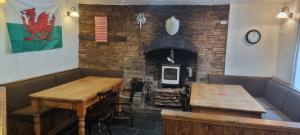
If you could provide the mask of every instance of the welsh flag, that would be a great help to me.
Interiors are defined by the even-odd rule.
[[[5,12],[7,20],[7,25],[10,42],[12,53],[46,50],[57,48],[62,48],[62,29],[60,21],[61,10],[60,6],[66,1],[64,0],[8,0],[5,6]]]

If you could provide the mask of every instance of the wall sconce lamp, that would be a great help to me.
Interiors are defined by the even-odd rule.
[[[278,13],[276,17],[276,18],[283,19],[292,18],[293,17],[293,13],[289,11],[291,10],[287,7],[283,7],[281,11],[281,12]]]
[[[67,16],[75,17],[79,17],[79,13],[77,12],[75,7],[71,7],[69,11],[67,11]]]
[[[4,0],[0,0],[0,4],[3,4],[7,1]]]

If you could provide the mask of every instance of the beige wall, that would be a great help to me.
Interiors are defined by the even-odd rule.
[[[292,2],[286,4],[295,12],[295,18],[281,21],[275,18],[280,9],[284,5],[278,0],[232,0],[231,5],[229,21],[227,45],[226,53],[225,74],[232,75],[268,76],[275,76],[288,82],[292,82],[296,46],[297,20],[297,15],[299,19],[300,5],[300,0],[291,0]],[[3,5],[0,5],[0,84],[50,73],[78,67],[78,20],[68,17],[67,18],[63,12],[63,38],[64,47],[61,49],[57,49],[46,51],[22,53],[18,54],[11,54],[10,51],[5,23],[5,19],[3,9]],[[244,36],[247,31],[252,28],[259,29],[262,33],[262,39],[257,45],[250,45],[245,42]],[[74,3],[70,0],[66,3],[65,8]]]
[[[296,49],[297,39],[297,33],[299,29],[298,25],[299,25],[300,4],[300,0],[292,0],[291,2],[287,3],[285,3],[285,6],[287,6],[291,9],[294,14],[294,18],[292,19],[286,19],[281,21],[280,27],[278,43],[277,59],[276,64],[276,69],[275,76],[289,83],[292,83],[293,79],[293,73]]]
[[[275,18],[283,3],[279,1],[263,0],[232,0],[230,8],[229,22],[227,42],[226,58],[225,67],[225,74],[228,75],[260,76],[271,76],[275,73],[276,56],[279,28],[279,20]],[[251,45],[246,42],[245,37],[246,32],[251,29],[257,29],[261,32],[262,36],[261,41],[255,45]]]
[[[61,15],[63,30],[63,48],[44,51],[30,52],[12,54],[10,50],[8,39],[5,19],[3,5],[0,6],[0,84],[3,83],[15,81],[42,75],[74,68],[78,68],[78,19],[71,18],[66,16],[66,10],[72,5],[78,5],[72,0],[66,0],[67,2],[62,5],[64,11]]]

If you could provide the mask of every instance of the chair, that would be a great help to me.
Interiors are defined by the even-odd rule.
[[[114,103],[115,98],[117,94],[112,90],[110,90],[104,93],[98,93],[98,94],[100,101],[100,102],[95,105],[93,109],[88,110],[86,117],[88,133],[91,135],[91,129],[93,125],[97,123],[97,134],[101,135],[102,131],[104,131],[104,126],[105,126],[109,135],[112,135],[110,127],[110,122],[113,114],[115,110]]]
[[[133,98],[136,91],[142,91],[144,84],[144,82],[133,79],[131,82],[130,98],[129,99],[127,102],[115,102],[116,111],[113,117],[115,119],[121,119],[130,120],[130,126],[133,126],[134,115],[133,108]],[[119,109],[120,108],[122,109]],[[129,110],[126,110],[127,109]]]
[[[182,106],[183,111],[187,112],[191,111],[190,104],[189,106],[191,91],[191,87],[189,85],[185,85],[183,88],[183,92],[182,90],[180,94]]]

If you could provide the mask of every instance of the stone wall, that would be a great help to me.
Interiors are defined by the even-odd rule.
[[[79,53],[80,67],[85,68],[123,70],[127,85],[131,77],[143,77],[145,74],[145,63],[144,56],[139,54],[139,26],[136,21],[136,17],[139,12],[144,12],[147,19],[146,23],[142,29],[142,41],[145,46],[149,45],[152,39],[166,32],[164,24],[165,20],[173,15],[182,22],[179,32],[179,34],[185,35],[188,41],[198,48],[197,75],[197,81],[205,81],[208,73],[224,74],[226,40],[227,38],[227,25],[221,25],[219,20],[227,20],[229,12],[229,5],[221,6],[148,6],[119,6],[97,5],[80,5],[79,7],[80,18],[79,19],[79,25],[80,31],[79,36],[80,44]],[[108,16],[108,43],[97,43],[94,39],[94,16]]]

